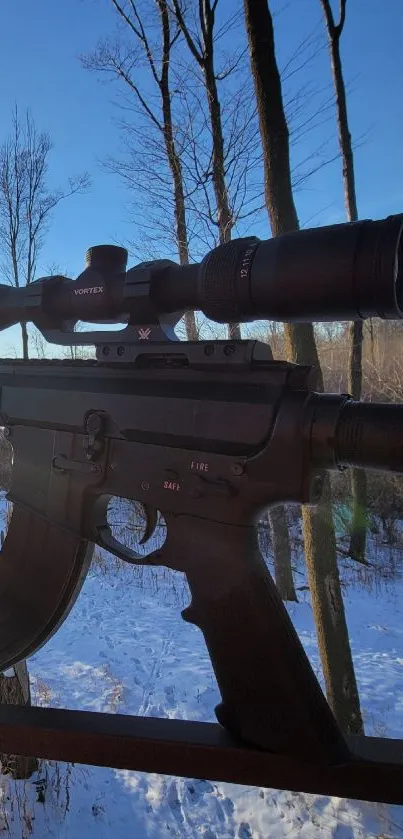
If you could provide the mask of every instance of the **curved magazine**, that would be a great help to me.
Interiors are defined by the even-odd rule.
[[[47,642],[67,617],[81,589],[89,568],[93,551],[93,544],[62,527],[49,521],[28,509],[14,504],[12,518],[0,556],[0,672],[5,670],[34,653]]]

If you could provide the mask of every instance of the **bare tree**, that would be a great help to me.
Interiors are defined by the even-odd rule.
[[[303,522],[306,563],[313,610],[317,629],[319,649],[329,702],[343,732],[360,733],[363,728],[358,694],[346,622],[337,563],[335,536],[330,498],[330,486],[327,480],[323,502],[317,509],[303,507]],[[254,80],[264,157],[266,204],[273,236],[299,229],[299,224],[293,197],[291,180],[288,127],[284,111],[281,82],[276,59],[273,24],[267,0],[244,0],[245,17],[252,72]],[[302,324],[285,324],[285,335],[288,357],[295,362],[312,364],[317,369],[317,389],[324,389],[312,324]]]
[[[243,46],[234,51],[233,43],[241,20],[238,13],[220,22],[216,21],[217,2],[208,2],[205,15],[203,2],[172,0],[174,12],[179,9],[179,22],[185,29],[185,42],[190,43],[190,56],[197,59],[184,68],[183,60],[175,78],[175,88],[182,93],[182,113],[186,116],[182,132],[182,162],[186,178],[188,215],[197,217],[199,234],[202,221],[208,235],[203,241],[207,249],[217,238],[221,242],[229,241],[235,230],[242,229],[241,236],[265,209],[262,181],[262,152],[258,131],[256,107],[252,81],[247,63],[247,52]],[[297,151],[292,177],[294,189],[301,189],[312,175],[330,162],[323,139],[315,150],[304,156],[298,155],[298,145],[308,133],[313,133],[329,119],[328,113],[334,98],[311,84],[305,83],[298,89],[293,88],[284,94],[285,108],[291,126],[291,136]],[[317,36],[313,33],[300,43],[284,65],[283,76],[285,86],[303,68],[312,63],[321,48]],[[223,213],[218,202],[224,186],[226,192]],[[209,61],[212,66],[214,87],[207,71]],[[229,331],[240,336],[236,325]],[[231,214],[230,225],[222,223],[227,217]]]
[[[345,25],[347,0],[339,0],[339,20],[336,24],[330,0],[320,0],[324,15],[328,36],[331,65],[335,94],[339,143],[342,162],[342,170],[346,211],[348,220],[352,222],[358,220],[352,140],[349,126],[346,93],[340,50],[340,40]],[[350,555],[355,559],[362,562],[365,558],[367,523],[366,511],[367,507],[367,497],[366,474],[363,469],[351,469],[351,479],[353,506],[350,543]],[[350,324],[350,351],[348,365],[348,389],[354,399],[359,400],[362,394],[363,321],[359,320]]]
[[[242,51],[234,58],[224,71],[218,72],[215,65],[216,19],[217,0],[200,0],[197,6],[198,27],[196,32],[192,31],[186,19],[186,5],[178,0],[173,0],[173,9],[191,54],[202,72],[209,113],[211,144],[211,177],[214,189],[216,222],[218,227],[220,245],[230,241],[236,220],[235,205],[230,199],[230,190],[227,180],[229,169],[229,161],[234,154],[233,143],[225,144],[222,114],[222,107],[217,82],[229,76],[241,61]],[[268,512],[274,556],[276,582],[283,600],[297,600],[291,568],[291,551],[284,508],[279,506]],[[230,323],[229,328],[230,337],[241,339],[241,331],[239,323]],[[235,158],[238,165],[241,149],[238,137]],[[246,124],[253,124],[254,120],[243,118],[243,131]],[[251,174],[245,166],[245,180]],[[194,160],[197,167],[197,153]],[[245,88],[245,78],[242,84]]]
[[[229,241],[232,231],[251,223],[263,209],[261,182],[261,150],[256,130],[256,112],[249,73],[245,76],[240,67],[229,70],[225,77],[227,86],[220,85],[220,104],[224,151],[224,177],[231,208],[231,231],[223,233],[220,214],[217,209],[214,185],[214,175],[211,121],[205,87],[198,71],[190,63],[184,72],[179,68],[177,72],[177,86],[181,92],[182,113],[187,117],[179,128],[182,140],[182,158],[187,186],[187,203],[189,215],[196,222],[195,226],[203,251],[225,239]],[[229,331],[231,335],[240,334],[238,329],[231,327]],[[195,77],[194,84],[189,84],[189,78]]]
[[[225,154],[221,107],[217,85],[217,76],[215,65],[214,45],[215,41],[215,16],[218,0],[201,0],[198,4],[199,30],[197,35],[192,34],[185,20],[185,13],[184,4],[177,0],[173,0],[173,6],[178,22],[190,51],[203,73],[210,117],[212,149],[212,179],[215,193],[217,220],[220,244],[230,241],[234,220],[226,180]],[[231,68],[227,68],[226,75],[231,72]]]
[[[155,133],[145,141],[144,131],[141,139],[143,145],[151,143],[154,148],[154,174],[151,167],[147,165],[145,175],[149,189],[154,188],[159,198],[163,194],[166,200],[167,191],[161,188],[165,179],[159,170],[162,155],[168,166],[170,175],[169,198],[173,195],[176,244],[181,265],[189,264],[189,255],[184,186],[181,159],[177,147],[172,109],[172,96],[170,74],[172,48],[178,39],[179,31],[175,26],[173,30],[166,0],[155,0],[158,14],[158,41],[152,35],[156,28],[154,19],[147,28],[139,3],[111,0],[113,6],[123,27],[128,41],[105,39],[90,55],[82,57],[84,67],[107,75],[122,82],[130,97],[130,106],[140,112]],[[197,326],[193,311],[185,314],[186,329],[189,340],[197,340]],[[148,77],[143,86],[140,80],[140,69],[144,71],[144,60],[148,71]],[[130,166],[122,175],[130,178],[137,177]],[[122,174],[122,166],[115,161],[112,165]],[[156,105],[154,91],[158,94]],[[150,94],[150,84],[154,90]]]
[[[216,10],[219,0],[200,0],[198,7],[199,28],[196,35],[192,33],[185,19],[185,5],[177,0],[173,0],[173,6],[177,20],[182,31],[191,54],[202,70],[209,111],[212,149],[211,160],[211,173],[215,196],[216,214],[220,245],[229,242],[234,224],[234,214],[231,206],[226,176],[225,150],[221,106],[217,85],[218,75],[215,66],[215,30]],[[241,338],[241,332],[239,324],[234,323],[229,326],[230,337]],[[221,79],[229,75],[239,61],[239,57],[236,57],[232,66],[227,68],[226,72],[221,74]]]
[[[66,190],[50,190],[47,183],[48,171],[48,160],[52,145],[49,135],[44,132],[38,133],[32,118],[28,112],[21,121],[16,107],[13,116],[11,133],[0,149],[0,250],[3,256],[3,266],[8,282],[18,287],[30,284],[34,279],[37,266],[37,261],[51,218],[52,212],[61,201],[88,188],[89,179],[87,174],[70,179]],[[29,351],[27,324],[21,322],[23,357],[28,358]]]
[[[280,505],[269,509],[267,516],[270,530],[272,546],[274,567],[274,575],[277,588],[281,597],[285,601],[298,601],[294,583],[291,559],[291,549],[286,512],[284,506]]]

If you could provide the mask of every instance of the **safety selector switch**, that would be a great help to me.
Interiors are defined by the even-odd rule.
[[[191,479],[191,489],[190,493],[191,497],[230,497],[236,495],[238,491],[228,480],[220,478],[213,479],[200,475],[193,475]]]

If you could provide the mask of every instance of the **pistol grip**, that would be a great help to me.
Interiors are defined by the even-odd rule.
[[[177,516],[167,528],[174,535],[168,548],[171,556],[181,557],[180,563],[170,564],[186,574],[192,597],[191,603],[183,613],[184,619],[198,626],[203,633],[223,700],[216,710],[220,723],[238,737],[252,744],[283,754],[302,754],[329,762],[338,761],[349,752],[319,685],[284,605],[259,550],[256,529],[253,525],[233,526],[191,517]]]

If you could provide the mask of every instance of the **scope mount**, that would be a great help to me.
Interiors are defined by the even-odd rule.
[[[74,331],[68,322],[64,322],[61,328],[40,328],[43,337],[50,343],[66,346],[94,346],[96,350],[96,358],[102,362],[126,363],[134,360],[140,350],[151,344],[178,344],[182,343],[176,334],[171,324],[159,322],[137,325],[130,323],[121,330],[95,330],[84,332]]]

